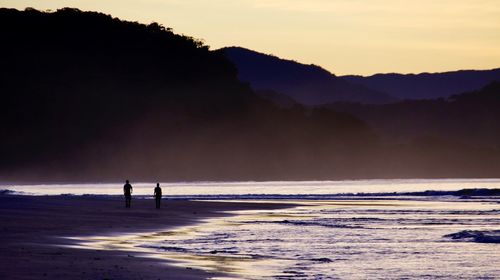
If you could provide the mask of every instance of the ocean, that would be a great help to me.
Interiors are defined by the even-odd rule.
[[[391,180],[356,180],[334,181],[282,181],[260,182],[192,182],[160,183],[165,197],[176,198],[225,198],[234,199],[245,197],[258,198],[273,195],[280,197],[294,196],[298,198],[306,198],[312,195],[318,195],[325,196],[346,193],[379,193],[402,192],[420,192],[429,190],[440,191],[451,191],[469,188],[500,188],[500,179],[393,179]],[[73,195],[122,195],[124,182],[108,183],[97,183],[73,184],[0,184],[0,189],[9,190],[28,195],[60,195],[64,194]],[[156,182],[145,183],[130,181],[134,188],[134,195],[148,197],[152,195]]]

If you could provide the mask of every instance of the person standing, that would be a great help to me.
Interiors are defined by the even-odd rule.
[[[159,183],[157,183],[157,185],[154,190],[154,195],[156,203],[156,209],[160,209],[160,204],[162,196],[162,190],[159,185]]]
[[[130,185],[129,180],[126,180],[126,183],[123,188],[125,199],[126,204],[126,208],[130,208],[131,206],[131,201],[133,188],[131,184]]]

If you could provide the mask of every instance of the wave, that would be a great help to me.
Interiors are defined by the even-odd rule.
[[[387,199],[408,200],[412,200],[416,197],[423,199],[445,198],[448,197],[455,199],[493,198],[494,199],[500,198],[500,188],[489,189],[485,188],[474,188],[472,189],[463,189],[455,191],[438,191],[430,190],[419,192],[390,192],[368,193],[344,193],[322,194],[243,194],[214,194],[198,195],[194,194],[186,195],[165,195],[164,198],[171,200],[354,200],[376,200],[382,198]],[[48,195],[44,196],[73,196],[96,197],[100,198],[121,197],[121,194],[80,194],[62,193],[64,194]],[[0,195],[34,195],[28,192],[15,191],[7,189],[1,189]],[[143,199],[151,199],[151,195],[134,195],[134,198]]]
[[[450,238],[455,240],[459,240],[470,241],[480,243],[500,243],[500,230],[481,231],[471,230],[466,230],[455,233],[446,235],[444,237]]]
[[[317,200],[321,200],[336,199],[336,200],[357,198],[364,199],[378,199],[381,197],[396,197],[399,199],[406,197],[412,200],[412,197],[436,197],[449,196],[462,198],[489,197],[496,197],[500,196],[500,189],[498,188],[489,189],[485,188],[474,188],[472,189],[462,189],[454,191],[440,191],[430,190],[419,192],[390,192],[368,193],[345,193],[323,194],[259,194],[217,195],[191,195],[185,196],[181,195],[175,196],[171,196],[172,199],[197,199],[201,200],[212,199],[224,200],[239,199],[249,200],[256,199],[294,199]]]
[[[7,189],[0,189],[0,196],[7,195],[20,195],[23,193],[21,192],[17,192]]]
[[[303,226],[315,226],[331,228],[342,228],[359,229],[363,229],[365,228],[359,225],[348,225],[344,224],[334,223],[332,221],[326,220],[304,220],[284,220],[280,221],[250,221],[245,223],[262,224],[280,224],[284,225]]]

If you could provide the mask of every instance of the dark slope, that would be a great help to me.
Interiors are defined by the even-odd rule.
[[[179,36],[157,24],[146,25],[124,21],[99,13],[65,9],[52,13],[45,13],[34,10],[19,11],[11,9],[0,9],[0,99],[0,123],[2,130],[0,141],[0,180],[67,180],[100,181],[129,179],[134,180],[234,180],[341,178],[358,176],[353,166],[364,157],[363,151],[374,144],[373,136],[362,122],[351,116],[326,110],[306,110],[298,106],[282,109],[262,99],[238,79],[235,67],[219,52],[208,51],[208,47],[189,37]]]
[[[386,94],[374,91],[362,86],[353,85],[337,77],[329,72],[318,66],[301,64],[294,61],[281,59],[277,57],[260,53],[239,47],[230,47],[221,49],[227,57],[235,64],[238,69],[238,75],[241,80],[249,83],[256,90],[271,90],[287,96],[304,105],[318,105],[341,101],[379,104],[395,101],[395,99]]]
[[[360,76],[342,76],[342,78],[354,84],[362,85],[372,89],[384,92],[400,99],[433,99],[442,97],[445,98],[452,95],[470,91],[477,90],[494,81],[500,81],[500,69],[494,69],[490,70],[483,70],[479,71],[471,70],[466,70],[440,73],[402,74],[378,74],[366,77]]]
[[[397,103],[384,105],[336,104],[329,106],[337,110],[351,113],[365,121],[392,141],[399,142],[403,139],[413,139],[419,137],[432,135],[479,147],[500,148],[500,82],[494,82],[478,91],[454,95],[447,99],[402,101]]]
[[[352,114],[367,122],[382,138],[388,149],[387,154],[395,160],[410,159],[415,166],[420,162],[421,167],[426,167],[428,174],[437,174],[441,173],[474,174],[485,176],[498,176],[500,171],[500,82],[494,82],[478,91],[455,95],[447,99],[405,101],[397,103],[384,105],[332,104],[330,108]],[[397,170],[399,166],[393,166]]]

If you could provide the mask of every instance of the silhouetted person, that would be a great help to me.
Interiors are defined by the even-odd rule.
[[[156,208],[158,209],[160,208],[160,204],[162,196],[162,189],[160,187],[158,182],[157,185],[154,190],[154,194],[156,202]]]
[[[126,204],[126,208],[130,208],[131,203],[132,193],[133,189],[130,183],[129,184],[129,180],[126,180],[126,183],[123,188],[125,199]]]

